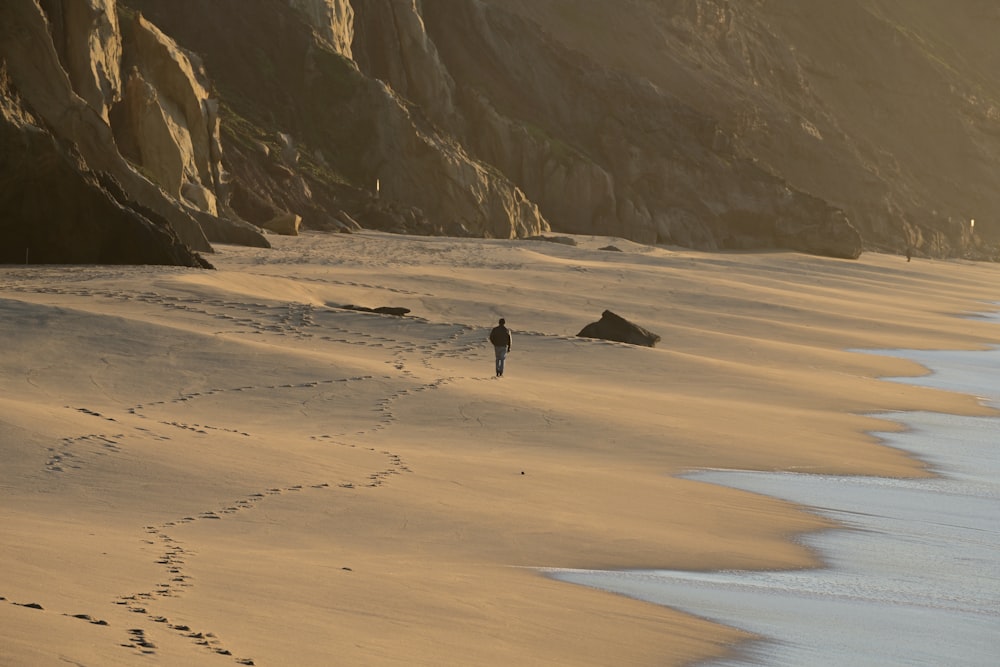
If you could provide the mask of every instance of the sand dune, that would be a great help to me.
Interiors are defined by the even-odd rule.
[[[916,409],[985,415],[975,398],[877,380],[878,376],[922,373],[912,361],[849,352],[857,348],[981,348],[994,341],[991,325],[958,317],[996,300],[1000,268],[982,263],[914,261],[874,254],[853,263],[787,253],[714,255],[645,247],[615,239],[578,237],[578,247],[536,242],[360,235],[274,237],[274,250],[221,246],[214,272],[158,267],[6,267],[0,270],[0,382],[0,526],[0,665],[87,665],[191,664],[537,665],[677,664],[722,652],[742,634],[674,611],[549,580],[533,567],[789,568],[814,563],[814,555],[789,538],[828,522],[786,502],[671,476],[698,467],[811,470],[839,474],[925,475],[921,464],[865,434],[894,427],[867,414]],[[655,350],[575,337],[607,307],[664,337]],[[505,378],[496,379],[486,333],[500,315],[513,327],[514,345]],[[347,305],[409,307],[404,318],[341,309]],[[611,241],[624,252],[599,251]]]

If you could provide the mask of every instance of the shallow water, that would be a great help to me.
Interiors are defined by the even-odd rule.
[[[601,588],[671,607],[756,633],[764,638],[745,647],[732,659],[707,663],[716,666],[755,665],[783,666],[908,665],[987,667],[1000,665],[1000,419],[963,417],[923,412],[881,415],[907,425],[907,432],[878,434],[887,444],[916,454],[941,475],[938,479],[918,480],[733,471],[703,471],[688,477],[777,497],[812,507],[846,527],[809,536],[802,541],[818,551],[828,567],[788,572],[556,571],[551,575],[561,580]],[[915,360],[933,371],[929,376],[892,380],[975,394],[1000,408],[1000,347],[986,352],[877,352]]]

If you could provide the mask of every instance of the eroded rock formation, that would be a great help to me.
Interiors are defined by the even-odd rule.
[[[122,91],[120,64],[122,52],[122,42],[114,0],[92,0],[73,2],[66,2],[62,0],[42,0],[41,5],[49,21],[52,41],[55,46],[60,60],[70,80],[74,91],[108,122],[110,106],[120,99]]]
[[[155,26],[137,13],[125,21],[127,56],[123,63],[126,78],[124,98],[116,114],[118,121],[114,126],[119,145],[130,159],[143,168],[175,199],[182,199],[196,208],[214,215],[219,214],[216,191],[220,176],[220,152],[217,122],[217,103],[210,98],[206,79],[201,67]]]
[[[308,18],[308,22],[313,26],[319,38],[332,48],[336,52],[348,58],[352,58],[352,45],[354,37],[354,10],[350,0],[289,0],[291,6]]]
[[[150,0],[132,0],[128,2],[202,58],[220,88],[240,91],[244,104],[223,120],[226,161],[237,180],[252,186],[238,198],[241,214],[263,216],[284,210],[301,215],[304,227],[336,229],[333,211],[344,208],[363,225],[387,230],[513,238],[548,230],[548,222],[522,190],[494,167],[470,155],[450,129],[431,122],[425,111],[384,81],[365,75],[343,49],[332,49],[328,39],[317,37],[317,3],[271,0],[257,4],[250,13],[239,0],[222,0],[210,3],[182,0],[166,4]],[[396,41],[423,42],[422,60],[410,62],[407,69],[416,87],[435,79],[433,48],[424,32],[418,3],[404,2],[385,8],[391,20],[382,26],[391,33],[385,48]],[[351,2],[355,12],[368,11],[365,3]],[[296,145],[295,159],[288,159],[287,143]],[[355,46],[361,29],[354,24]],[[341,38],[352,31],[343,26]]]
[[[170,181],[177,171],[159,167],[171,161],[183,162],[182,154],[197,155],[198,147],[211,154],[210,122],[200,124],[201,134],[185,142],[177,111],[156,86],[137,80],[131,88],[120,83],[123,61],[141,62],[146,72],[156,71],[164,78],[174,77],[172,93],[190,90],[197,107],[208,101],[203,87],[194,86],[194,80],[176,72],[167,61],[130,54],[122,37],[115,3],[95,0],[72,2],[11,0],[0,5],[0,62],[6,73],[5,97],[9,106],[22,106],[31,121],[7,129],[24,133],[43,132],[65,148],[70,158],[48,176],[36,175],[50,187],[58,186],[58,178],[67,178],[66,191],[78,192],[101,181],[116,183],[126,200],[135,203],[133,209],[147,211],[146,221],[163,226],[172,243],[178,239],[195,251],[212,251],[208,240],[234,240],[267,246],[262,234],[241,221],[217,217],[216,191],[197,179]],[[154,151],[147,150],[151,167],[124,159],[111,125],[123,114],[115,110],[128,100],[128,92],[143,100],[143,123],[158,115],[161,140]],[[56,225],[64,234],[73,229],[62,220],[41,219],[24,209],[21,220],[8,220],[8,225]],[[0,166],[0,173],[18,169],[14,154],[7,154]],[[117,135],[129,137],[128,146],[135,148],[149,144],[123,129]],[[31,230],[35,239],[52,238],[53,246],[74,242]],[[78,178],[68,178],[68,168],[75,164],[80,168]],[[80,235],[96,233],[93,226],[79,225]],[[107,192],[95,192],[96,199],[106,198]],[[47,256],[39,247],[35,258]],[[185,123],[187,131],[198,123]],[[94,198],[80,194],[81,201]],[[11,174],[11,180],[17,182],[18,174]],[[26,143],[39,145],[33,138]]]
[[[180,240],[169,223],[156,213],[134,201],[110,175],[92,172],[77,151],[41,129],[39,121],[20,103],[4,68],[0,65],[0,212],[0,264],[49,263],[164,264],[206,267],[211,266]]]

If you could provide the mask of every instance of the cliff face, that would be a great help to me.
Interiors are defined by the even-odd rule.
[[[25,107],[13,89],[6,71],[0,67],[0,171],[0,263],[97,263],[170,264],[194,266],[209,266],[180,240],[167,220],[133,200],[111,176],[92,171],[78,153],[39,128],[39,122]]]
[[[790,188],[814,195],[843,210],[862,233],[866,247],[896,251],[908,244],[928,254],[986,256],[1000,237],[1000,191],[994,185],[1000,169],[1000,51],[996,47],[1000,8],[987,0],[975,0],[949,5],[931,0],[760,1],[735,3],[718,0],[629,1],[627,9],[599,0],[509,0],[499,4],[541,26],[553,40],[613,70],[645,78],[698,113],[713,118],[730,141],[734,153],[787,182]]]
[[[34,256],[35,261],[65,261],[61,248],[73,248],[72,261],[149,262],[149,252],[130,253],[127,246],[112,242],[120,232],[110,230],[112,217],[131,219],[136,230],[154,226],[163,231],[150,236],[168,245],[161,254],[166,263],[205,264],[193,251],[211,251],[210,240],[231,240],[266,245],[262,235],[244,222],[215,216],[214,183],[201,181],[212,168],[203,161],[204,171],[193,168],[196,154],[210,155],[211,127],[204,113],[209,101],[173,42],[147,25],[136,28],[145,31],[145,48],[131,48],[124,38],[113,2],[11,0],[0,5],[0,67],[4,71],[5,137],[11,148],[0,155],[0,200],[4,205],[4,241],[31,242],[34,253],[10,246],[18,259]],[[158,72],[158,86],[132,77],[122,86],[124,62],[134,62],[133,71]],[[26,204],[43,182],[51,200],[33,207]],[[125,212],[102,218],[101,208],[89,202],[114,202]],[[138,156],[130,162],[123,155],[118,143],[138,147]],[[121,112],[118,107],[135,105],[141,100],[142,111],[137,115]],[[141,118],[134,127],[115,120]],[[171,170],[165,166],[171,160],[184,166]],[[181,198],[182,190],[195,195],[189,199]],[[177,175],[191,165],[187,178]],[[76,198],[62,196],[66,193],[79,193]],[[98,245],[94,237],[108,239]],[[147,132],[134,133],[141,125]]]
[[[857,257],[862,248],[860,236],[841,212],[819,199],[797,190],[736,154],[731,139],[714,120],[640,78],[599,67],[549,39],[538,27],[507,11],[502,4],[464,3],[458,6],[427,3],[423,11],[427,29],[454,84],[456,105],[463,122],[458,131],[472,151],[522,185],[555,228],[568,232],[617,235],[647,243],[670,243],[711,249],[728,248],[785,247],[843,257]]]
[[[291,234],[304,227],[345,231],[362,226],[398,231],[514,238],[549,230],[622,236],[639,241],[711,249],[780,247],[850,258],[869,248],[989,258],[999,241],[1000,192],[992,181],[1000,166],[1000,58],[992,40],[1000,14],[987,0],[970,0],[952,11],[931,0],[847,0],[843,3],[698,0],[458,0],[446,3],[415,0],[174,0],[10,0],[0,5],[0,61],[6,141],[36,146],[28,131],[51,137],[84,188],[115,181],[132,214],[144,209],[191,250],[210,251],[212,241],[267,244],[258,226]],[[0,157],[0,199],[16,201],[11,183],[23,183],[11,153]],[[29,218],[6,218],[5,228],[24,228]]]
[[[328,0],[329,12],[316,11],[317,3],[262,0],[249,13],[239,0],[161,2],[134,0],[128,3],[201,55],[225,101],[223,142],[237,180],[255,184],[254,191],[241,191],[233,206],[255,223],[272,211],[286,209],[302,216],[304,225],[316,228],[338,228],[347,216],[371,227],[426,233],[439,232],[508,238],[538,233],[549,227],[535,206],[513,182],[495,169],[473,158],[449,129],[433,124],[392,86],[362,73],[344,48],[333,48],[334,43],[344,44],[358,29],[345,21],[333,38],[325,16],[348,16],[343,3]]]

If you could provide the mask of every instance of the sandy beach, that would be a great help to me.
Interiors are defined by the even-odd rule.
[[[677,477],[699,467],[921,478],[930,474],[918,460],[880,443],[874,434],[903,427],[872,415],[898,411],[993,414],[972,396],[877,379],[925,372],[915,361],[848,351],[858,349],[985,349],[996,341],[996,324],[961,318],[997,302],[1000,267],[984,263],[919,260],[869,253],[852,262],[785,252],[708,254],[578,235],[576,247],[549,242],[410,237],[369,233],[271,238],[273,249],[222,246],[209,258],[218,271],[154,267],[58,266],[0,268],[0,383],[0,665],[539,665],[680,664],[724,654],[747,634],[663,607],[551,580],[536,568],[788,569],[818,564],[817,555],[792,538],[833,524],[793,503]],[[576,337],[607,308],[663,337],[654,349]],[[487,333],[502,316],[515,334],[504,378],[496,378]],[[406,318],[345,309],[344,305],[408,307]]]

